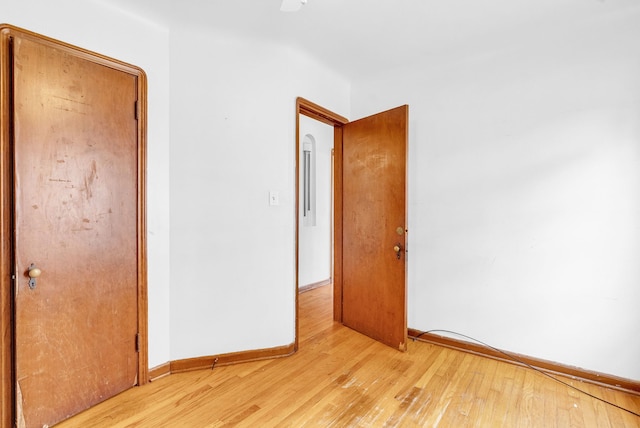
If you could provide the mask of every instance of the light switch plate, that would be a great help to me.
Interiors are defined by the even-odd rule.
[[[275,206],[279,205],[279,192],[277,191],[272,191],[274,190],[270,191],[269,192],[269,205],[271,206]]]

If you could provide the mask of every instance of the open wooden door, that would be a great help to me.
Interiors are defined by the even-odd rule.
[[[346,124],[342,128],[342,320],[345,325],[403,352],[406,348],[407,330],[406,299],[406,178],[408,123],[408,107],[406,105]]]
[[[141,72],[25,32],[3,27],[3,47],[9,50],[8,72],[2,78],[12,80],[5,88],[11,93],[3,133],[12,141],[3,144],[13,157],[12,195],[3,190],[3,208],[12,206],[14,282],[14,411],[17,425],[27,427],[50,426],[146,380],[146,355],[140,355],[140,336],[146,329],[144,229],[144,153],[141,120],[141,96],[145,78]]]

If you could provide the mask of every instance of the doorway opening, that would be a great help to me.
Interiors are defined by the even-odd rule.
[[[298,349],[299,326],[298,319],[299,304],[298,299],[299,292],[319,286],[332,284],[333,292],[333,319],[341,322],[341,269],[339,261],[341,256],[341,236],[340,231],[341,201],[339,189],[341,173],[340,155],[341,151],[341,128],[349,120],[303,98],[298,98],[296,104],[296,253],[295,271],[296,279],[296,326],[295,349]]]
[[[298,292],[305,292],[321,286],[325,286],[331,283],[333,264],[332,256],[333,250],[333,238],[332,234],[333,224],[333,127],[306,116],[300,116],[300,133],[299,137],[302,141],[298,162],[300,166],[300,192],[298,196],[300,205],[298,250]]]

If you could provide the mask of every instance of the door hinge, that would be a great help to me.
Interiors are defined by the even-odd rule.
[[[140,352],[140,334],[138,333],[136,333],[135,338],[135,350],[136,352]]]

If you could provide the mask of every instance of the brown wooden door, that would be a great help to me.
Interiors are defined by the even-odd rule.
[[[397,349],[405,351],[407,334],[406,299],[406,171],[407,157],[408,105],[393,109],[343,125],[343,148],[342,199],[343,208],[342,233],[342,318],[345,325]]]
[[[137,384],[138,356],[136,351],[138,278],[138,126],[136,118],[137,77],[92,61],[46,43],[16,36],[13,43],[13,57],[15,260],[17,276],[15,294],[15,387],[16,417],[20,426],[39,427],[53,424]],[[30,288],[28,273],[32,263],[41,271],[34,288]]]

